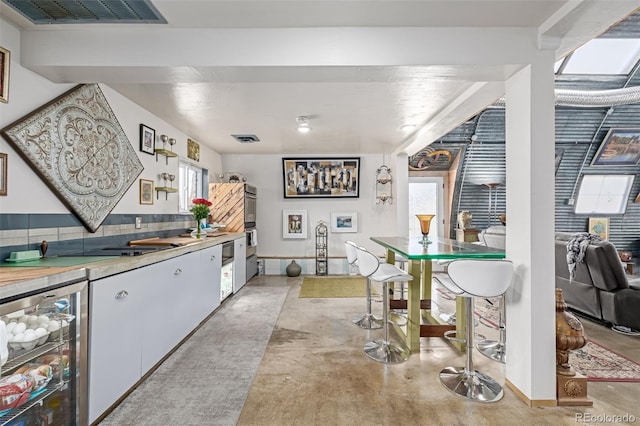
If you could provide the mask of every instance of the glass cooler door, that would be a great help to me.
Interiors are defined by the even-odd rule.
[[[25,297],[20,296],[4,301],[0,307],[0,425],[22,426],[83,425],[87,424],[86,409],[86,348],[87,282],[83,281]]]

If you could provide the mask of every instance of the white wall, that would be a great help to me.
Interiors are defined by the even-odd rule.
[[[378,254],[383,254],[383,248],[369,240],[369,236],[389,236],[397,234],[397,221],[396,204],[383,206],[375,204],[375,171],[381,164],[380,155],[354,154],[339,155],[345,157],[360,157],[360,198],[316,198],[284,199],[282,158],[290,155],[222,155],[222,163],[225,171],[235,171],[244,175],[248,183],[256,186],[258,190],[257,217],[258,241],[258,257],[272,256],[298,258],[305,256],[315,256],[315,234],[314,229],[319,220],[324,220],[330,228],[330,212],[356,211],[358,215],[358,233],[329,233],[329,256],[345,256],[344,241],[348,239],[364,246]],[[282,238],[282,210],[292,210],[306,209],[309,215],[308,238],[304,240]],[[328,156],[309,154],[305,157],[326,157]]]
[[[9,22],[0,18],[0,45],[11,52],[11,62],[9,90],[9,103],[0,103],[0,128],[3,128],[75,86],[75,84],[55,84],[20,65],[20,34],[18,29]],[[100,84],[102,90],[133,148],[142,162],[144,169],[138,179],[143,178],[152,180],[157,184],[163,184],[159,176],[163,172],[178,175],[178,158],[170,158],[167,166],[164,157],[160,157],[156,163],[155,156],[139,151],[139,126],[141,122],[156,130],[156,138],[165,133],[179,142],[172,148],[181,158],[186,158],[186,143],[188,136],[105,85]],[[0,213],[68,213],[67,209],[4,138],[0,138],[0,152],[8,154],[8,195],[0,198]],[[178,212],[178,194],[169,194],[167,202],[162,192],[159,200],[154,200],[154,205],[139,205],[139,183],[137,179],[114,209],[113,213],[167,214]],[[221,172],[222,164],[220,155],[200,142],[201,152],[200,161],[196,164],[209,170],[210,176]]]

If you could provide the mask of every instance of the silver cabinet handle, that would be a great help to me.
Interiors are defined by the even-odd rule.
[[[176,268],[175,273],[174,271],[174,275],[178,275],[182,273],[182,270],[180,268]]]
[[[128,292],[126,290],[122,290],[117,293],[116,292],[115,299],[118,300],[123,299],[128,296]]]
[[[213,254],[210,258],[210,261],[214,261],[216,258],[215,254],[214,256]]]

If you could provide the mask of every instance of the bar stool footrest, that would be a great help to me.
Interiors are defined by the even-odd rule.
[[[445,332],[444,331],[443,337],[449,341],[453,341],[461,343],[466,343],[466,338],[461,338],[457,337],[458,330],[450,330]]]

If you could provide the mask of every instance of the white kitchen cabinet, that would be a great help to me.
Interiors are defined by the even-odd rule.
[[[241,289],[245,285],[246,281],[246,237],[242,237],[234,240],[234,255],[233,278],[233,292],[235,293]]]
[[[93,421],[125,393],[145,374],[202,321],[202,312],[194,312],[193,305],[200,302],[199,285],[203,275],[200,252],[195,252],[109,277],[90,282],[89,400],[89,421]]]
[[[141,360],[142,334],[139,318],[145,307],[145,288],[151,280],[143,268],[128,273],[101,279],[90,284],[90,299],[89,368],[89,422],[92,423],[98,417],[140,379],[141,375],[140,358]]]
[[[221,276],[222,254],[222,245],[216,245],[203,250],[199,252],[201,257],[200,261],[204,270],[199,280],[199,292],[201,296],[194,307],[202,318],[203,320],[221,304]]]
[[[197,289],[198,281],[202,279],[199,253],[195,252],[158,263],[141,269],[149,269],[148,275],[154,281],[146,286],[145,293],[148,302],[138,319],[142,332],[142,347],[141,360],[142,374],[144,374],[158,362],[190,332],[199,324],[200,320],[192,308],[200,296]]]

